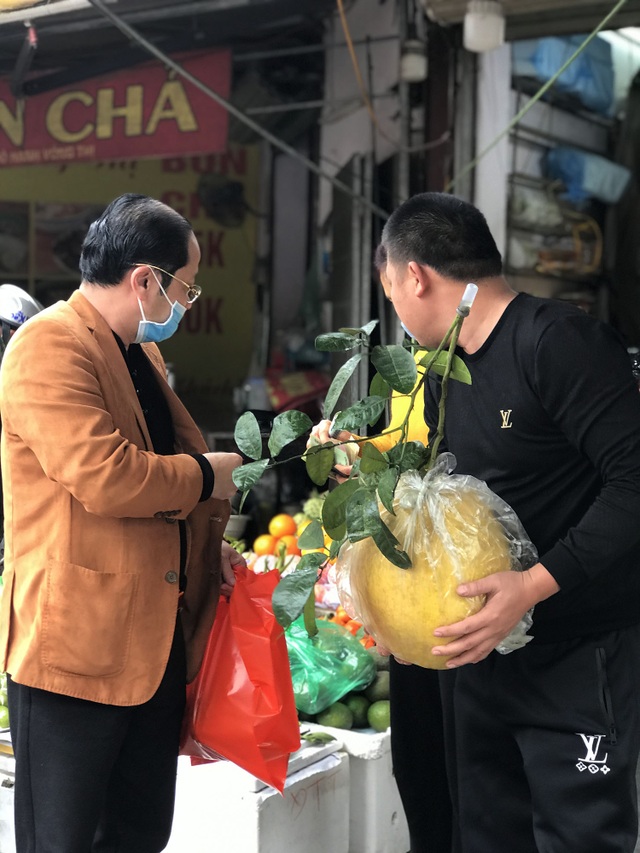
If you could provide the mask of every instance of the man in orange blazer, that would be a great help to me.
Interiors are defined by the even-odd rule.
[[[229,589],[233,582],[232,563],[243,560],[221,539],[235,490],[231,473],[242,461],[236,453],[209,453],[200,431],[169,386],[157,342],[168,337],[201,292],[195,281],[201,253],[189,222],[165,205],[145,196],[129,194],[114,200],[87,231],[80,262],[82,283],[69,299],[44,310],[16,333],[7,348],[0,374],[0,398],[6,547],[4,585],[0,615],[0,668],[8,672],[10,723],[16,762],[15,808],[17,849],[26,853],[80,853],[95,852],[155,853],[166,846],[172,822],[177,757],[186,683],[197,674],[223,579]]]

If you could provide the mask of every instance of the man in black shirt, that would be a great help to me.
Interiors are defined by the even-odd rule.
[[[539,561],[526,572],[497,574],[457,588],[461,596],[486,595],[486,605],[475,615],[435,632],[451,642],[433,650],[448,658],[443,680],[450,777],[457,780],[454,797],[463,853],[632,853],[637,835],[635,772],[640,746],[640,524],[640,397],[631,376],[624,346],[612,329],[570,305],[514,293],[502,275],[501,257],[481,212],[453,196],[429,193],[413,197],[395,211],[382,232],[394,310],[418,341],[431,349],[444,337],[468,281],[478,284],[478,296],[460,334],[458,353],[469,369],[473,384],[450,383],[442,449],[455,454],[458,474],[470,474],[484,481],[516,511],[539,554]],[[532,642],[506,657],[492,650],[533,606]],[[438,380],[431,380],[425,390],[425,416],[432,435],[437,426]]]

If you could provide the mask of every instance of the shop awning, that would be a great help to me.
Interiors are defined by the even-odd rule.
[[[614,4],[605,0],[502,0],[506,21],[506,36],[508,40],[564,34],[570,34],[592,31],[611,10]],[[430,19],[445,25],[460,24],[464,17],[468,0],[420,0]],[[609,24],[609,30],[637,26],[640,19],[640,0],[629,0]]]

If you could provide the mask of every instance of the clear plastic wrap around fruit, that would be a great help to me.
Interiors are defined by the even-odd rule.
[[[447,658],[433,656],[430,649],[449,641],[433,635],[435,628],[456,622],[477,612],[484,604],[484,597],[463,598],[455,591],[460,583],[475,580],[497,572],[526,569],[537,561],[537,553],[514,511],[481,481],[471,476],[452,474],[456,459],[450,454],[442,454],[433,469],[423,477],[415,471],[404,472],[399,479],[394,498],[395,517],[381,506],[381,517],[411,558],[412,566],[406,569],[397,567],[385,558],[371,538],[347,544],[340,551],[336,568],[338,594],[345,609],[361,621],[376,641],[400,659],[433,669],[445,669]],[[530,612],[497,648],[503,654],[523,645],[532,638],[525,634],[531,624]]]

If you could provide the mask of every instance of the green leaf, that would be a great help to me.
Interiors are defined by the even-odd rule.
[[[378,324],[379,320],[375,319],[368,322],[368,323],[361,327],[362,332],[368,336],[369,336]]]
[[[257,460],[262,456],[262,441],[259,424],[255,416],[252,412],[245,412],[237,420],[234,432],[234,439],[237,446],[242,453],[252,459]]]
[[[376,493],[361,489],[351,497],[346,506],[346,515],[347,537],[349,541],[354,542],[371,537],[379,549],[389,561],[401,568],[408,568],[412,565],[409,556],[400,548],[400,544],[380,517]]]
[[[332,540],[329,550],[329,559],[336,559],[338,555],[340,549],[344,543],[345,539],[343,538],[337,540]]]
[[[295,571],[303,569],[312,568],[317,572],[322,565],[327,561],[327,552],[313,551],[302,556],[298,562]]]
[[[362,450],[360,466],[360,470],[363,474],[367,474],[388,470],[389,464],[387,458],[379,451],[375,445],[369,442],[364,444]]]
[[[366,424],[376,422],[384,410],[387,402],[386,398],[374,397],[366,397],[347,409],[341,412],[336,416],[334,425],[336,429],[341,429],[349,431],[355,431]]]
[[[355,492],[361,487],[357,479],[350,479],[340,485],[329,493],[323,504],[322,513],[322,519],[325,530],[332,539],[337,540],[342,540],[345,535],[345,511],[346,503]]]
[[[400,345],[374,346],[371,355],[371,361],[375,368],[392,388],[401,394],[410,394],[415,385],[417,378],[417,368],[413,357],[409,351]]]
[[[233,483],[242,491],[250,490],[260,479],[269,464],[270,459],[263,459],[256,462],[248,463],[241,466],[235,469],[232,474]]]
[[[353,349],[361,343],[359,337],[349,334],[337,332],[320,335],[315,340],[315,346],[316,350],[321,351],[335,352],[346,351]]]
[[[337,739],[326,731],[308,731],[300,734],[300,738],[312,744],[326,744]]]
[[[464,361],[459,356],[454,355],[450,377],[465,384],[472,385],[472,380],[471,375]]]
[[[307,472],[312,481],[317,485],[324,485],[328,478],[334,463],[334,443],[327,443],[323,445],[318,445],[308,448],[304,456]]]
[[[465,384],[471,385],[472,381],[470,373],[464,361],[458,356],[454,354],[450,377]],[[429,371],[441,376],[445,373],[448,355],[447,351],[442,351],[431,365]],[[418,362],[422,367],[427,367],[432,354],[428,353]]]
[[[385,508],[393,515],[395,515],[393,501],[395,490],[399,477],[399,473],[396,468],[392,467],[387,469],[382,475],[378,483],[378,497]]]
[[[391,464],[397,466],[401,473],[408,470],[419,470],[420,468],[429,457],[429,451],[422,442],[416,441],[412,441],[404,443],[398,443],[387,452],[387,456]]]
[[[274,419],[271,433],[268,443],[269,450],[272,456],[276,457],[285,446],[301,436],[312,428],[313,422],[307,414],[294,410],[279,413]]]
[[[324,546],[324,538],[322,526],[319,522],[315,520],[308,524],[298,538],[298,547],[301,549],[309,549],[320,548]]]
[[[365,325],[359,328],[341,327],[338,332],[355,335],[359,335],[364,334],[368,338],[375,327],[378,325],[379,321],[377,320],[372,320]]]
[[[279,624],[286,628],[300,615],[317,579],[317,568],[310,566],[301,569],[299,563],[295,571],[280,580],[275,589],[272,596],[272,604],[275,617]]]
[[[372,490],[362,488],[353,494],[347,503],[345,510],[347,537],[350,542],[356,542],[373,535],[382,523],[380,518],[376,492]]]
[[[365,475],[361,475],[359,478],[363,487],[368,490],[373,492],[377,491],[379,481],[381,478],[384,472],[379,470]]]
[[[379,527],[372,533],[372,537],[376,545],[385,557],[396,566],[403,569],[410,568],[412,564],[408,554],[400,548],[400,544],[383,521],[379,518]]]
[[[323,418],[331,418],[333,411],[341,393],[363,357],[362,352],[350,358],[345,364],[340,367],[332,381],[324,401],[323,414]]]
[[[369,389],[369,394],[372,396],[378,396],[388,399],[390,395],[390,386],[381,375],[382,374],[376,372],[371,381]]]

